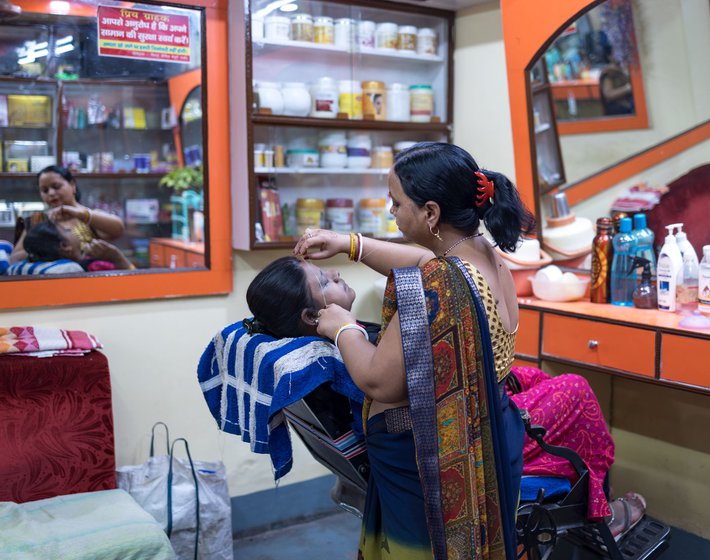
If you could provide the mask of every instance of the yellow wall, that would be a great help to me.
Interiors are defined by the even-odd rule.
[[[172,437],[184,436],[190,443],[194,457],[204,460],[222,459],[227,466],[230,494],[236,496],[273,488],[273,474],[268,456],[252,454],[240,438],[220,433],[203,400],[196,378],[196,367],[199,357],[212,336],[223,327],[248,315],[245,297],[246,288],[255,274],[269,262],[288,251],[235,251],[234,256],[234,292],[227,296],[205,297],[14,311],[0,311],[0,325],[35,325],[87,330],[101,340],[111,368],[117,457],[118,465],[133,464],[147,459],[151,425],[160,419],[169,425]],[[455,142],[470,150],[483,166],[502,171],[512,177],[514,169],[499,6],[494,2],[463,13],[457,20],[457,39],[459,47],[455,55]],[[359,295],[355,303],[355,313],[363,320],[379,321],[379,302],[373,283],[380,276],[365,267],[351,264],[341,257],[333,262]],[[312,459],[298,441],[294,440],[294,470],[281,481],[283,485],[322,476],[327,471]]]

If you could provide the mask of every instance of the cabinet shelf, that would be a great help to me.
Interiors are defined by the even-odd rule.
[[[551,124],[549,123],[545,123],[541,124],[535,128],[535,134],[538,134],[551,130]]]
[[[303,51],[311,51],[321,53],[332,53],[336,56],[338,55],[370,57],[375,58],[384,58],[400,60],[406,60],[423,63],[443,63],[444,59],[438,55],[418,54],[415,52],[381,49],[374,49],[362,48],[358,50],[351,51],[334,45],[315,43],[303,41],[282,41],[263,39],[254,43],[254,50],[263,53],[285,48]]]
[[[380,131],[384,130],[391,131],[432,132],[444,134],[450,134],[450,125],[446,123],[424,123],[366,120],[327,119],[321,118],[283,116],[254,114],[251,119],[254,125],[321,128],[351,129]]]
[[[273,167],[257,167],[254,171],[255,174],[262,175],[286,175],[290,174],[297,175],[321,174],[334,175],[387,175],[389,172],[389,168],[297,168],[281,167],[277,168]]]
[[[36,130],[52,130],[55,128],[52,126],[0,126],[0,131],[15,131]]]
[[[63,129],[63,134],[72,133],[84,133],[91,132],[112,133],[135,132],[147,133],[154,132],[173,132],[172,128],[167,129],[159,128],[117,128],[95,127],[87,127],[85,128],[67,128]]]

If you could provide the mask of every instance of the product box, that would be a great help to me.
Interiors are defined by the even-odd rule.
[[[5,162],[5,171],[14,173],[29,172],[28,158],[7,158]]]
[[[44,95],[8,95],[7,97],[9,126],[20,127],[35,127],[39,128],[52,126],[52,100],[50,96]]]
[[[125,202],[125,222],[128,224],[153,224],[158,222],[159,208],[159,203],[158,199],[127,199]]]
[[[7,95],[0,95],[0,127],[5,127],[9,126],[8,114],[8,110]]]
[[[145,109],[138,107],[124,107],[123,112],[124,128],[129,129],[146,129],[146,118]]]
[[[6,140],[4,143],[4,153],[6,160],[14,158],[23,158],[29,161],[29,158],[33,156],[45,156],[49,155],[49,144],[45,141],[33,141],[11,140]]]
[[[48,166],[56,164],[56,158],[53,156],[30,156],[30,171],[34,173],[38,173]]]
[[[283,230],[283,224],[279,194],[278,190],[274,188],[259,188],[259,198],[263,228],[264,237],[265,241],[277,241],[281,238]]]

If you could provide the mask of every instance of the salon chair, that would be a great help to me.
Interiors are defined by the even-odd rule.
[[[530,560],[551,560],[563,558],[555,553],[563,539],[575,549],[585,549],[600,557],[612,560],[651,560],[667,547],[670,530],[667,525],[646,516],[617,542],[604,521],[590,522],[586,518],[589,477],[589,471],[577,453],[569,448],[550,445],[544,442],[545,428],[531,424],[528,411],[520,410],[527,433],[546,452],[569,460],[580,477],[560,496],[549,494],[540,477],[523,477],[523,484],[527,489],[536,488],[535,499],[521,502],[518,510],[516,528],[519,550],[518,558]],[[359,437],[352,431],[353,415],[348,399],[334,392],[326,385],[322,385],[313,392],[285,409],[287,420],[313,457],[336,475],[336,482],[331,491],[331,498],[342,508],[361,517],[364,507],[369,471],[369,463],[364,445],[352,444]]]

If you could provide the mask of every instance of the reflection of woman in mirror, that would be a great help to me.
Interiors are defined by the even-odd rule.
[[[621,67],[613,55],[611,46],[607,45],[605,49],[606,59],[607,65],[603,68],[599,77],[600,95],[605,115],[618,115],[635,114],[632,87],[628,73]]]
[[[40,171],[37,177],[40,194],[43,201],[49,208],[45,215],[51,221],[60,225],[65,229],[70,229],[83,244],[87,244],[96,239],[103,239],[112,240],[123,234],[124,224],[119,217],[97,210],[92,210],[80,204],[80,193],[75,180],[70,171],[63,167],[51,165]],[[16,262],[27,257],[27,253],[24,247],[25,232],[21,229],[9,262]]]
[[[59,226],[51,221],[43,221],[30,228],[24,237],[24,248],[28,258],[13,263],[8,270],[9,275],[44,274],[60,274],[89,271],[125,269],[135,268],[117,247],[103,240],[94,239],[87,243],[83,243],[70,228]]]

